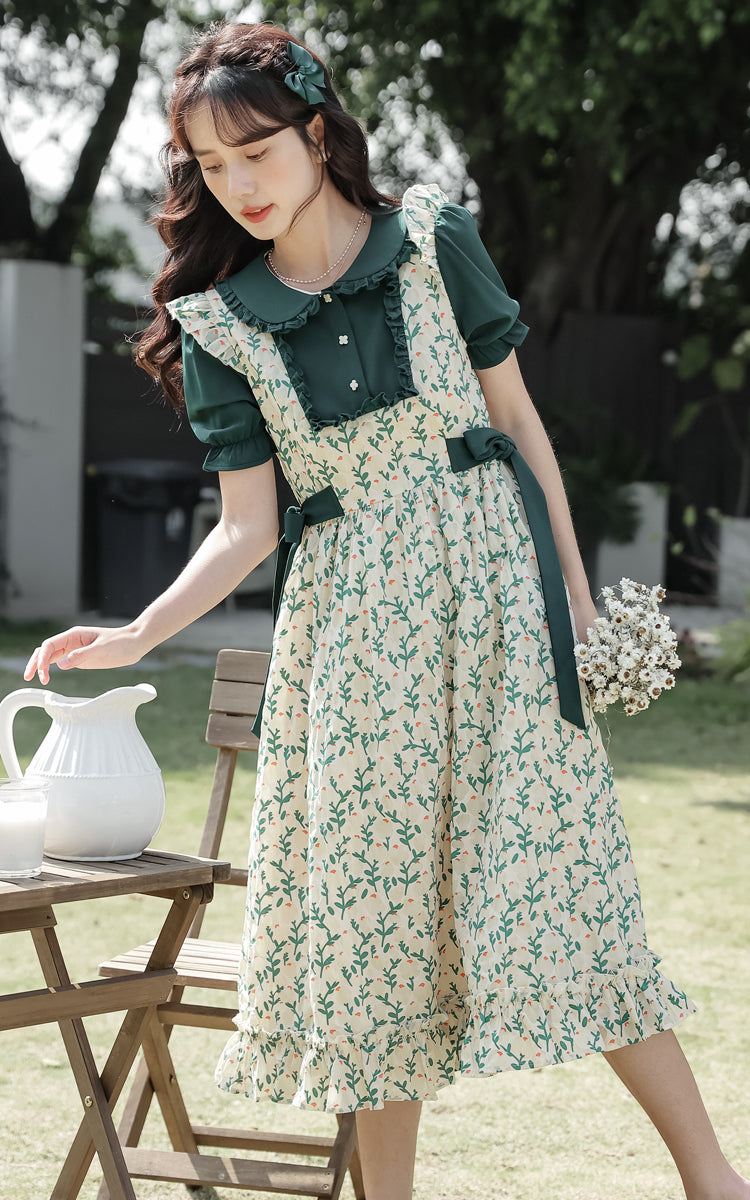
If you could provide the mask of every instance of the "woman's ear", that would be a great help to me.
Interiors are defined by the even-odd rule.
[[[322,160],[326,161],[328,157],[328,153],[325,146],[325,123],[321,113],[316,113],[312,120],[307,124],[306,129],[309,137],[315,142]]]

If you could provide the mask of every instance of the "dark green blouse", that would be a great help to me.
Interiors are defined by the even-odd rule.
[[[286,286],[272,275],[262,256],[216,286],[226,305],[247,324],[271,332],[311,426],[319,429],[394,403],[415,393],[400,309],[398,267],[414,251],[401,210],[393,209],[374,214],[366,243],[347,272],[322,293],[312,294]],[[449,203],[440,208],[435,229],[437,258],[443,281],[472,365],[476,370],[496,365],[524,340],[529,328],[518,319],[519,304],[510,297],[480,238],[473,217],[461,206]],[[221,471],[243,469],[265,462],[277,451],[247,378],[204,351],[190,334],[182,333],[185,400],[189,419],[197,437],[211,447],[204,464],[206,470]]]

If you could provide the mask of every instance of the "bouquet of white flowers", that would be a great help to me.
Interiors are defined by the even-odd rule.
[[[588,685],[594,711],[601,712],[621,698],[628,716],[643,710],[665,690],[674,687],[674,673],[681,664],[676,651],[677,637],[670,627],[669,619],[659,612],[658,605],[665,597],[665,589],[658,585],[651,588],[623,577],[617,588],[605,587],[601,591],[607,615],[596,619],[588,632],[588,642],[576,644],[574,650],[579,678]],[[616,596],[616,590],[621,591],[621,599]]]

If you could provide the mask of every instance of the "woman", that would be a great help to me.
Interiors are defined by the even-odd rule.
[[[367,1200],[410,1198],[420,1103],[461,1073],[478,1075],[565,1061],[600,1050],[655,1123],[676,1161],[689,1200],[749,1200],[750,1186],[726,1164],[672,1029],[694,1006],[662,973],[646,942],[636,877],[606,754],[572,658],[573,632],[583,637],[596,616],[552,449],[521,378],[514,350],[528,332],[465,212],[432,187],[410,188],[399,205],[369,181],[365,136],[339,103],[324,65],[284,32],[267,26],[227,25],[205,33],[177,72],[166,158],[168,193],[158,226],[169,253],[154,290],[156,315],[137,356],[178,408],[183,403],[221,481],[223,517],[175,583],[124,629],[74,628],[41,644],[25,671],[48,683],[50,665],[98,669],[131,663],[219,602],[271,551],[279,534],[272,454],[276,453],[301,504],[286,517],[276,597],[273,647],[262,714],[237,1025],[216,1072],[221,1086],[253,1097],[342,1112],[355,1110]]]

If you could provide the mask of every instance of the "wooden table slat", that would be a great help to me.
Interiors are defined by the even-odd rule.
[[[95,1152],[100,1159],[108,1194],[114,1200],[136,1200],[111,1111],[144,1038],[149,1043],[149,1027],[161,1003],[174,994],[177,977],[173,964],[200,907],[212,898],[215,882],[229,878],[229,863],[149,849],[136,859],[113,863],[70,862],[46,858],[40,876],[17,880],[0,880],[0,932],[30,932],[47,987],[41,990],[0,995],[0,1029],[27,1027],[49,1022],[58,1022],[68,1058],[84,1108],[84,1114],[53,1192],[53,1200],[65,1200],[78,1195]],[[72,981],[56,936],[54,905],[61,903],[132,894],[160,896],[172,901],[157,938],[148,949],[148,959],[138,972],[78,983]],[[82,1018],[115,1010],[127,1012],[107,1060],[103,1076],[99,1074]],[[164,1033],[163,1027],[154,1024],[151,1033]]]
[[[155,892],[175,886],[175,880],[187,887],[228,879],[230,868],[229,863],[157,851],[145,851],[140,857],[119,864],[68,862],[45,858],[42,873],[37,877],[0,882],[0,911],[4,912],[58,903],[125,894]]]
[[[46,906],[41,908],[34,908],[30,910],[18,910],[11,913],[0,912],[0,934],[56,926],[56,919],[51,907]]]
[[[166,1000],[175,984],[176,975],[174,970],[166,969],[136,976],[124,975],[116,979],[111,978],[17,993],[11,996],[0,996],[0,1029],[23,1028],[73,1018],[150,1006]]]

